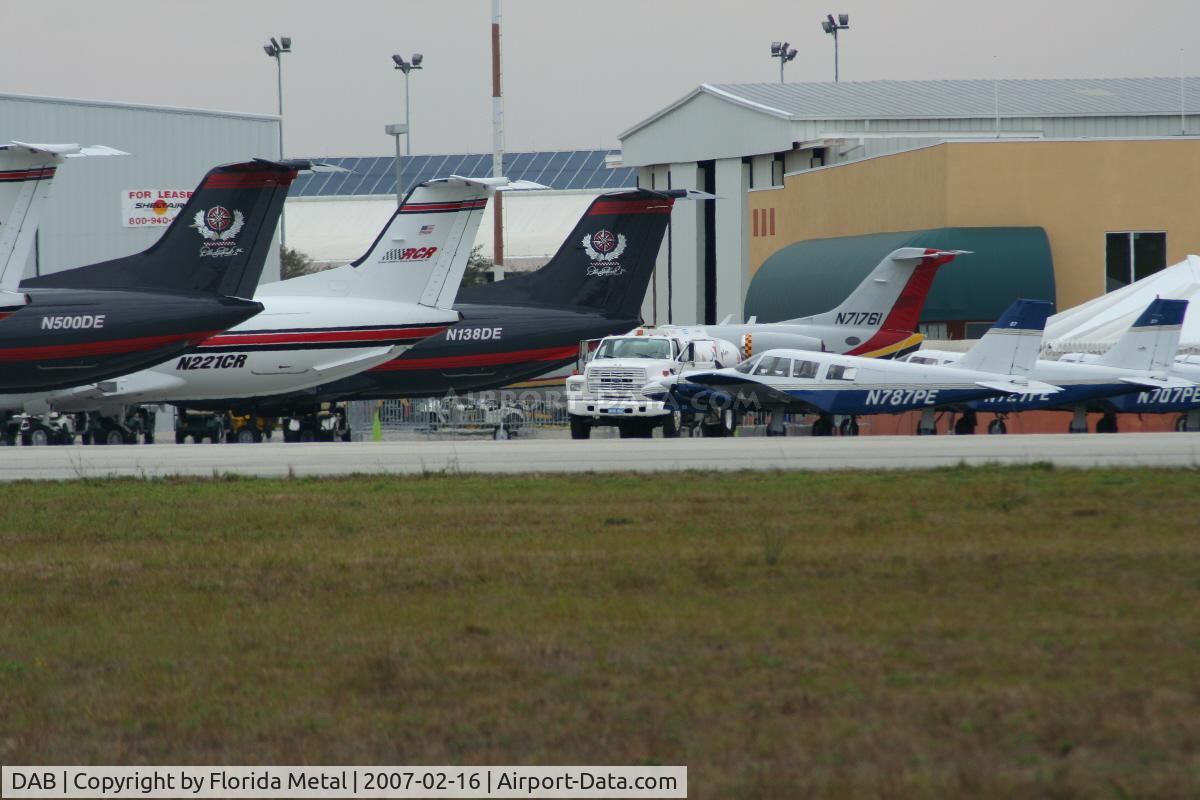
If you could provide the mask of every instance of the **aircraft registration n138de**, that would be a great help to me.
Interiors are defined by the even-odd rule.
[[[412,189],[363,257],[338,268],[264,285],[253,296],[266,310],[251,321],[205,339],[194,351],[135,374],[45,397],[46,405],[62,412],[105,411],[136,403],[198,403],[215,400],[235,406],[239,400],[300,391],[318,383],[345,377],[393,359],[418,342],[457,323],[461,316],[452,307],[489,193],[510,186],[506,178],[470,179],[455,177],[426,182]],[[12,407],[13,397],[0,405]]]
[[[670,396],[678,406],[689,404],[695,407],[716,404],[741,410],[771,410],[768,436],[783,433],[784,411],[851,416],[897,413],[917,409],[925,411],[940,406],[961,404],[997,394],[1050,394],[1059,388],[1028,378],[1038,354],[1042,330],[1053,306],[1043,301],[1020,300],[1015,302],[971,351],[954,367],[913,364],[899,361],[789,349],[770,350],[731,368],[694,372],[663,379],[645,387],[648,396]]]
[[[150,249],[135,255],[21,281],[51,180],[63,159],[70,156],[121,154],[108,148],[13,143],[0,147],[0,373],[0,390],[16,392],[46,391],[112,377],[150,365],[191,349],[198,343],[257,314],[263,307],[249,298],[265,264],[265,254],[287,190],[296,175],[298,163],[247,162],[213,169],[206,175],[196,193],[208,199],[207,211],[223,210],[230,218],[205,217],[203,230],[189,230],[186,221],[177,218]],[[206,232],[218,236],[220,247],[214,247]]]

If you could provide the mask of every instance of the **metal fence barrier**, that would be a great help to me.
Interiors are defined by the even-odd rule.
[[[478,435],[483,434],[511,436],[543,430],[566,430],[569,424],[565,394],[562,390],[499,390],[464,394],[450,394],[444,397],[351,402],[348,408],[349,425],[357,438],[371,438],[377,412],[380,431],[438,435]]]

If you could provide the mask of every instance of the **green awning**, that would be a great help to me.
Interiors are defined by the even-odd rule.
[[[746,319],[754,315],[762,322],[779,321],[823,312],[836,308],[887,254],[901,246],[972,251],[938,270],[921,318],[921,322],[994,321],[1015,298],[1055,301],[1053,261],[1046,233],[1042,227],[974,227],[970,228],[943,228],[801,241],[782,248],[767,259],[755,275],[748,290],[745,305]]]

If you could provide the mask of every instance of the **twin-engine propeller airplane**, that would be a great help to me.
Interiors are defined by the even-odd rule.
[[[1041,335],[1052,305],[1041,301],[1021,300],[1015,302],[972,350],[953,367],[915,364],[900,361],[790,349],[775,349],[744,361],[736,367],[674,375],[648,385],[644,391],[650,397],[670,397],[676,406],[699,409],[718,405],[736,414],[749,409],[771,411],[767,435],[784,434],[784,412],[817,413],[828,430],[813,430],[816,435],[831,432],[832,415],[860,416],[918,410],[929,412],[921,427],[927,432],[932,426],[932,410],[938,406],[958,405],[998,394],[1049,394],[1058,391],[1058,387],[1029,378],[1038,354]]]
[[[307,162],[250,161],[211,169],[181,213],[152,247],[142,253],[22,281],[40,212],[57,166],[69,155],[112,154],[72,145],[29,145],[16,143],[0,147],[0,298],[0,390],[15,392],[47,391],[115,377],[168,359],[257,314],[263,307],[252,299],[288,187]]]

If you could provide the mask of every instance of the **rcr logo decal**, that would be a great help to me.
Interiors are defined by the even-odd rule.
[[[106,317],[105,313],[96,315],[58,316],[43,316],[41,330],[68,330],[99,329],[104,327]]]
[[[438,250],[438,247],[425,247],[423,248],[396,248],[387,250],[383,255],[380,261],[384,263],[390,263],[406,261],[420,261],[427,260],[435,255]]]

